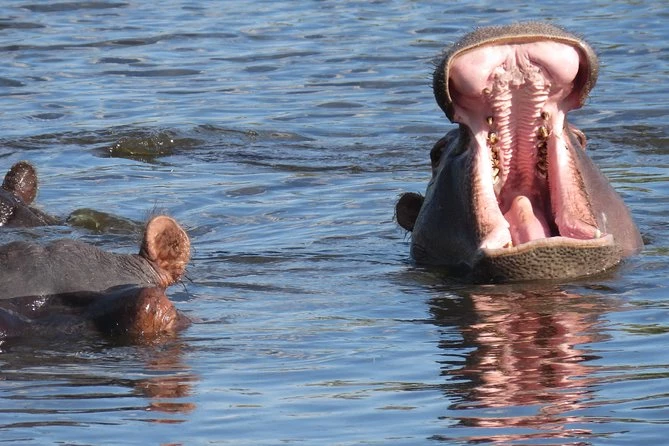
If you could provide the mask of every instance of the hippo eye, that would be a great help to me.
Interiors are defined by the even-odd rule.
[[[431,165],[434,170],[438,167],[444,149],[449,141],[448,134],[439,140],[433,147],[430,152]]]
[[[445,150],[449,150],[449,153],[453,155],[458,155],[464,152],[467,148],[466,141],[463,141],[461,129],[455,129],[450,131],[443,137],[435,143],[430,153],[431,164],[433,170],[438,167],[442,156]]]

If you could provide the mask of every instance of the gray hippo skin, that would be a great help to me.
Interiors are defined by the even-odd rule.
[[[36,196],[38,187],[38,183],[36,171],[28,162],[20,161],[13,165],[6,175],[0,189],[0,226],[9,227],[29,227],[58,224],[59,220],[31,206]]]
[[[546,279],[566,279],[598,273],[619,263],[622,258],[639,252],[643,245],[639,232],[622,200],[585,152],[585,135],[566,121],[567,112],[582,106],[597,79],[598,61],[589,45],[566,31],[548,24],[526,23],[506,26],[482,28],[466,35],[447,51],[434,72],[433,87],[437,102],[451,121],[460,125],[438,142],[431,151],[432,177],[424,197],[414,193],[404,194],[396,205],[397,222],[412,233],[411,253],[415,261],[422,264],[441,265],[467,271],[476,282]]]
[[[96,327],[106,334],[153,335],[183,327],[183,318],[164,294],[166,288],[176,282],[183,275],[190,256],[190,242],[186,233],[172,218],[160,215],[153,218],[147,223],[139,254],[118,254],[105,251],[80,241],[63,239],[42,245],[32,242],[13,242],[0,247],[0,338],[24,336],[28,333],[39,335],[54,333],[80,332],[85,327]]]

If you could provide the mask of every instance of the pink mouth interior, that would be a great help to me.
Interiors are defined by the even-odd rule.
[[[501,248],[514,246],[535,240],[559,236],[585,240],[599,238],[602,234],[597,227],[570,152],[566,146],[567,135],[563,133],[568,100],[582,63],[578,50],[569,45],[553,41],[539,41],[527,43],[511,43],[476,47],[455,56],[449,66],[449,90],[454,106],[454,121],[466,125],[474,136],[474,190],[477,203],[479,229],[485,236],[480,248]]]

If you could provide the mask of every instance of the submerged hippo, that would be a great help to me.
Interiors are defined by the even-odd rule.
[[[119,254],[107,252],[86,243],[75,240],[58,240],[45,245],[19,241],[0,246],[0,338],[24,335],[28,333],[70,333],[93,327],[105,333],[149,337],[166,332],[173,332],[185,326],[185,317],[181,316],[164,294],[166,288],[178,281],[183,274],[190,256],[190,244],[188,236],[175,220],[166,216],[156,216],[147,223],[139,254]]]
[[[52,216],[32,206],[38,191],[38,178],[36,170],[28,161],[20,161],[13,165],[6,175],[0,190],[0,227],[30,227],[66,224],[72,226],[88,229],[96,232],[115,233],[127,233],[142,227],[141,223],[96,210],[86,208],[74,210],[65,220]]]
[[[396,206],[397,223],[412,233],[411,254],[418,263],[464,268],[477,281],[501,281],[572,278],[600,272],[620,262],[622,258],[638,252],[643,247],[640,234],[621,198],[585,153],[585,134],[565,121],[567,112],[582,106],[596,81],[598,70],[597,57],[587,43],[566,31],[548,24],[528,23],[506,26],[482,28],[466,35],[447,51],[434,72],[433,87],[436,100],[448,118],[459,126],[436,143],[431,152],[432,177],[424,197],[414,193],[403,194]]]
[[[6,175],[0,189],[0,226],[13,227],[27,227],[58,224],[59,220],[31,206],[36,196],[38,187],[38,181],[36,172],[32,165],[24,161],[20,161],[13,165]]]

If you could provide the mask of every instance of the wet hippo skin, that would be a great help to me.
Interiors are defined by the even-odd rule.
[[[47,296],[37,300],[15,299],[5,301],[0,307],[0,341],[24,337],[40,337],[61,338],[74,335],[84,336],[96,333],[133,342],[151,341],[159,337],[172,335],[190,326],[190,320],[184,315],[180,313],[165,294],[165,289],[160,287],[140,288],[133,286],[120,286],[98,293],[82,293],[71,295],[59,295]]]
[[[397,222],[412,234],[411,253],[416,263],[448,266],[478,282],[544,279],[567,279],[601,272],[619,263],[622,258],[639,252],[642,247],[641,237],[624,203],[585,152],[586,136],[565,120],[568,111],[582,106],[598,77],[598,60],[590,46],[579,38],[559,28],[544,23],[526,23],[479,29],[465,36],[448,49],[434,72],[433,87],[437,102],[448,118],[459,126],[436,143],[431,152],[432,176],[425,194],[407,193],[396,204]]]
[[[103,333],[150,337],[161,333],[175,331],[187,325],[187,319],[176,310],[165,294],[165,289],[180,279],[190,257],[190,243],[187,235],[174,219],[166,216],[156,216],[147,223],[139,254],[118,254],[105,251],[80,241],[72,240],[60,240],[45,244],[30,242],[14,242],[0,247],[0,337],[24,336],[29,333],[39,334],[79,332],[93,328]]]

